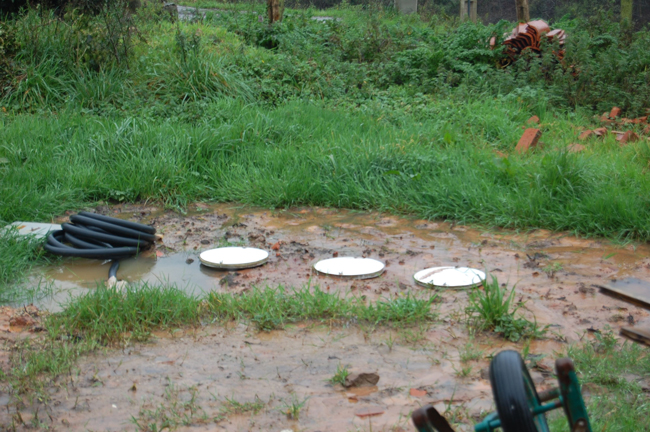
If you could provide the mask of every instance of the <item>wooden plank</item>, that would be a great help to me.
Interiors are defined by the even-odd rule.
[[[594,286],[600,289],[602,293],[634,304],[647,309],[650,309],[650,282],[635,278],[627,278],[625,279],[610,281],[609,283],[600,285],[596,283]]]

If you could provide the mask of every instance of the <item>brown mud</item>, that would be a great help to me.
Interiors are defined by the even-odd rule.
[[[490,335],[479,335],[470,340],[462,315],[467,299],[466,291],[440,290],[439,322],[417,328],[394,330],[297,325],[280,332],[260,333],[241,324],[231,329],[211,325],[200,329],[159,333],[152,342],[88,358],[79,365],[79,374],[61,378],[46,409],[49,426],[57,430],[154,430],[148,423],[161,424],[161,413],[179,413],[178,430],[283,431],[414,430],[408,419],[410,412],[422,404],[433,403],[453,416],[463,430],[492,408],[490,386],[486,379],[487,356],[515,345]],[[317,285],[332,293],[367,296],[370,300],[428,291],[414,283],[411,275],[425,267],[451,265],[484,269],[511,287],[516,284],[516,300],[524,302],[522,313],[551,329],[550,338],[530,343],[530,354],[545,355],[532,375],[540,387],[552,386],[553,361],[568,345],[590,337],[590,333],[632,325],[643,326],[650,323],[647,310],[602,294],[595,286],[630,277],[650,282],[649,245],[620,245],[541,230],[521,233],[491,230],[383,215],[321,208],[300,208],[287,211],[268,211],[230,205],[196,204],[186,216],[136,204],[97,208],[105,214],[154,224],[164,239],[155,250],[123,263],[117,276],[128,281],[168,282],[198,294],[213,291],[240,293],[256,287]],[[44,276],[52,281],[58,294],[36,305],[55,311],[63,295],[74,295],[93,288],[105,278],[109,265],[96,261],[66,260],[51,268],[40,269],[35,278]],[[266,266],[232,272],[218,271],[201,266],[197,255],[203,250],[223,245],[227,242],[264,248],[272,254]],[[349,280],[316,275],[311,268],[316,261],[334,256],[368,256],[386,262],[386,272],[375,280]],[[381,377],[375,388],[347,389],[327,383],[341,364],[363,372],[377,372]],[[478,360],[460,362],[469,342],[484,351]],[[250,402],[258,408],[241,414],[232,402]],[[298,419],[289,419],[286,411],[302,404]],[[21,415],[29,423],[29,409]]]

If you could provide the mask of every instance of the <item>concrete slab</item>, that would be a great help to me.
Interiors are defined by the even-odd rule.
[[[45,238],[50,232],[62,229],[60,224],[56,224],[40,223],[28,222],[24,222],[16,221],[4,228],[15,227],[17,228],[20,235],[32,235],[37,238]]]

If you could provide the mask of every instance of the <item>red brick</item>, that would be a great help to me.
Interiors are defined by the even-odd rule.
[[[533,124],[537,124],[540,122],[540,118],[538,116],[534,115],[528,119],[526,123],[530,125]]]
[[[518,153],[522,154],[535,147],[536,147],[542,134],[541,130],[532,128],[530,128],[525,131],[515,149]]]
[[[644,129],[643,133],[647,135],[650,135],[650,125],[648,126]]]
[[[582,132],[579,137],[579,140],[585,140],[595,135],[595,134],[593,130],[589,130]]]
[[[609,114],[609,117],[613,119],[617,118],[620,114],[621,113],[621,109],[617,107],[613,107]]]
[[[427,392],[424,390],[413,388],[411,388],[410,391],[410,395],[414,397],[422,397],[427,395]]]
[[[622,135],[617,137],[617,139],[620,143],[622,145],[626,145],[626,144],[631,142],[635,142],[639,140],[639,136],[635,133],[632,131],[627,131]]]
[[[567,151],[571,152],[572,153],[577,153],[582,151],[585,150],[586,147],[580,144],[575,143],[573,144],[572,144],[567,147]]]

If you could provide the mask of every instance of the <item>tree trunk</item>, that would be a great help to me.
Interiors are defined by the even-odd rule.
[[[621,0],[621,20],[626,20],[631,23],[632,23],[633,19],[633,0]]]
[[[530,17],[528,0],[516,0],[516,2],[517,20],[521,23],[522,22],[526,22],[530,21]],[[624,1],[626,0],[621,0]]]
[[[269,24],[272,24],[276,22],[281,21],[282,17],[282,12],[280,2],[280,0],[268,0],[267,7],[269,18]]]
[[[471,1],[469,15],[471,21],[475,23],[477,22],[478,15],[477,12],[477,8],[478,0],[469,0]]]
[[[471,0],[460,0],[460,19],[461,21],[465,21],[467,19],[468,15],[468,2]]]

